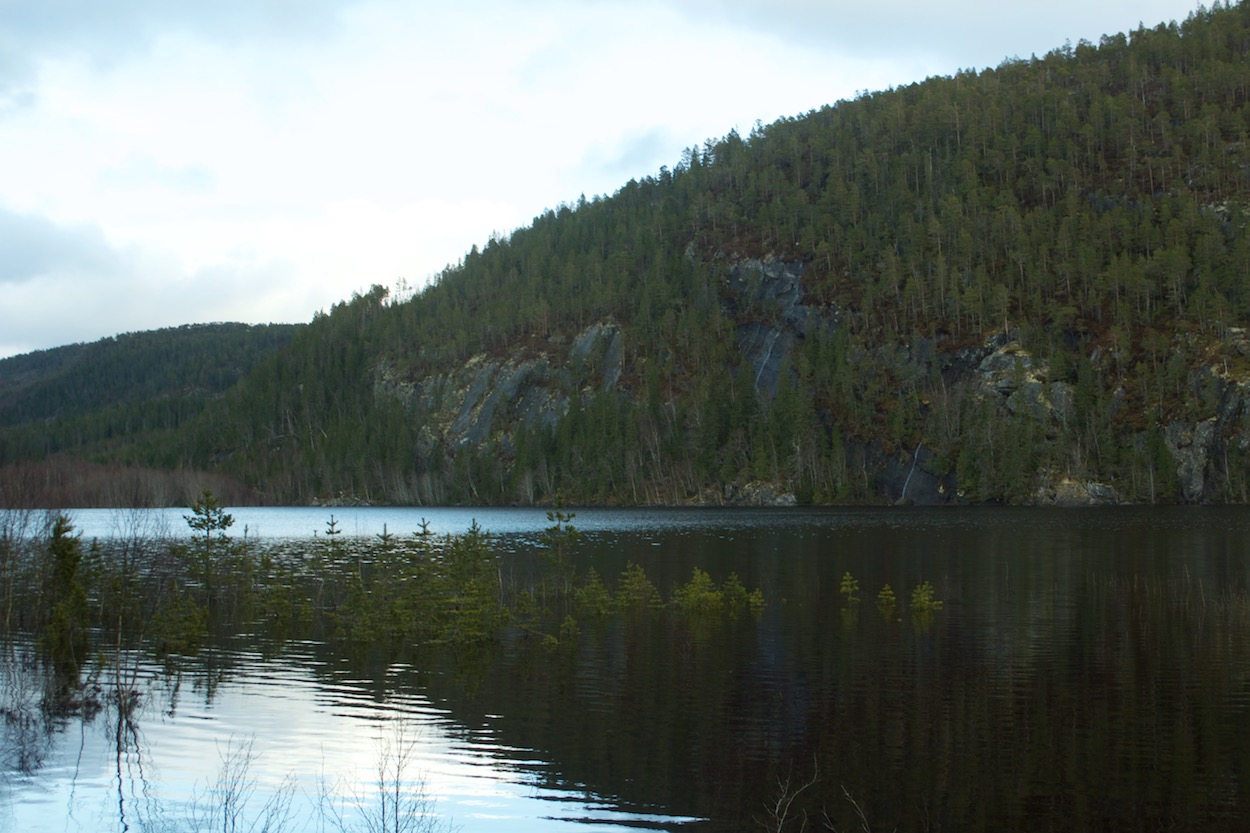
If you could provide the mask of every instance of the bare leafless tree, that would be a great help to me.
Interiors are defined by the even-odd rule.
[[[777,776],[777,790],[765,805],[765,816],[756,821],[770,833],[781,833],[797,825],[797,830],[802,831],[806,829],[808,818],[806,810],[794,807],[799,796],[815,785],[819,779],[818,763],[813,759],[813,771],[810,779],[802,780],[791,771],[784,776]]]
[[[436,799],[428,792],[424,776],[413,772],[416,752],[416,739],[406,721],[399,719],[388,724],[388,733],[379,738],[376,768],[371,785],[361,781],[328,783],[323,777],[320,789],[319,801],[322,833],[451,833],[456,829],[450,822],[436,814]]]

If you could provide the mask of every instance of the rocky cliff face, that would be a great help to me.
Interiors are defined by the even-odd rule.
[[[1250,363],[1250,343],[1243,329],[1231,329],[1223,339],[1210,343],[1201,365],[1189,370],[1184,399],[1172,409],[1185,415],[1160,425],[1183,503],[1206,503],[1214,497],[1215,483],[1227,479],[1231,449],[1242,454],[1250,451]],[[978,394],[995,401],[1004,412],[1026,415],[1055,428],[1073,417],[1075,390],[1069,382],[1051,380],[1049,366],[1030,355],[1018,342],[999,336],[985,344],[988,351],[977,367]],[[1068,472],[1041,472],[1035,500],[1038,504],[1085,505],[1123,502],[1119,492],[1110,484],[1074,479]],[[1112,409],[1122,409],[1125,392],[1121,387],[1112,397]],[[1145,432],[1139,432],[1131,441],[1139,446],[1145,443]]]
[[[752,388],[769,399],[776,393],[782,367],[796,344],[807,336],[812,322],[818,318],[833,318],[831,310],[816,311],[804,305],[801,284],[803,265],[774,258],[744,260],[728,266],[724,280],[727,315],[738,322],[736,329],[736,345],[752,378]]]
[[[1231,450],[1244,454],[1250,451],[1250,362],[1250,342],[1244,329],[1235,328],[1221,341],[1209,346],[1204,365],[1190,370],[1186,394],[1191,398],[1191,409],[1198,415],[1170,422],[1166,427],[1165,438],[1168,450],[1175,460],[1182,499],[1187,502],[1205,502],[1212,497],[1213,481],[1227,474]]]
[[[478,354],[454,370],[415,380],[398,379],[387,367],[380,370],[375,392],[398,399],[424,422],[424,453],[434,453],[437,448],[449,454],[469,445],[480,445],[492,439],[506,441],[517,426],[553,428],[566,412],[595,390],[614,391],[622,374],[625,333],[614,321],[592,323],[566,345],[558,339],[551,340],[546,350],[530,353],[519,352],[500,359]]]
[[[564,416],[602,393],[636,396],[629,380],[638,378],[627,357],[628,329],[613,319],[598,320],[570,337],[552,337],[541,349],[529,348],[504,356],[475,355],[459,367],[418,379],[402,378],[385,366],[378,371],[376,394],[399,399],[422,425],[418,459],[451,461],[464,448],[490,446],[506,457],[514,452],[518,428],[554,430]],[[941,354],[932,341],[880,347],[868,360],[910,364],[917,376],[934,367],[943,390],[952,400],[981,402],[996,419],[1032,421],[1039,436],[1055,438],[1076,414],[1077,387],[1067,378],[1054,378],[1050,364],[1025,347],[1015,333],[998,333],[977,346]],[[724,314],[734,322],[739,374],[750,374],[751,388],[767,402],[776,396],[781,377],[806,338],[838,326],[840,310],[805,302],[802,264],[770,258],[731,261],[722,264],[721,293]],[[1189,372],[1188,393],[1194,401],[1160,428],[1182,501],[1201,502],[1212,499],[1214,483],[1227,473],[1231,450],[1250,455],[1250,343],[1244,331],[1236,330],[1210,349],[1203,364]],[[848,468],[860,472],[878,500],[888,503],[933,505],[964,501],[946,449],[928,437],[910,448],[890,448],[880,440],[857,438],[833,425],[842,434]],[[1067,470],[1046,470],[1033,473],[1032,502],[1050,505],[1090,505],[1122,502],[1118,489]],[[787,505],[796,502],[797,483],[760,483],[745,477],[701,492],[692,502],[736,505]],[[1145,444],[1144,432],[1130,442]],[[1125,394],[1118,390],[1115,408]]]

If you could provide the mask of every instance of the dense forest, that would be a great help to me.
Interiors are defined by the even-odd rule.
[[[163,383],[130,401],[82,400],[35,423],[0,379],[0,460],[13,461],[58,453],[165,468],[186,467],[234,475],[270,502],[340,499],[419,503],[530,503],[562,498],[583,503],[1246,501],[1250,445],[1250,246],[1250,5],[1217,4],[1186,20],[1062,47],[1037,57],[873,93],[689,148],[673,166],[602,197],[560,206],[470,252],[412,297],[393,297],[380,285],[319,315],[247,369],[237,353],[205,361],[228,369],[215,386],[201,377],[184,396]]]
[[[58,504],[75,499],[104,504],[139,500],[184,501],[210,482],[222,493],[246,499],[247,494],[225,479],[197,474],[189,485],[179,485],[171,470],[179,467],[176,434],[214,399],[237,384],[261,359],[287,344],[300,327],[292,325],[207,324],[125,334],[87,344],[75,344],[0,360],[0,467],[0,499],[9,504],[42,498]]]

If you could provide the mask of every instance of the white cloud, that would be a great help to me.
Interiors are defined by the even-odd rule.
[[[683,148],[871,90],[974,67],[1159,20],[1184,17],[1195,4],[1164,0],[1000,4],[970,0],[937,5],[910,0],[883,5],[781,0],[697,0],[414,3],[395,0],[223,0],[212,3],[170,3],[160,0],[0,2],[0,254],[0,355],[134,330],[207,320],[300,321],[373,283],[420,282],[496,232],[508,233],[548,207],[607,192],[678,161]]]

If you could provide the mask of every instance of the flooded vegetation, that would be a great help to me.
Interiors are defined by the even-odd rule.
[[[237,535],[225,509],[202,499],[177,535],[143,535],[153,517],[134,512],[131,535],[79,536],[72,517],[6,515],[3,586],[5,632],[0,695],[1,817],[22,830],[286,830],[569,829],[573,825],[681,830],[1049,830],[1234,830],[1250,810],[1240,774],[1250,770],[1249,515],[1242,510],[793,511],[655,514],[536,511],[527,530],[490,534],[491,515],[451,535],[413,513],[403,532],[361,532],[354,519],[322,512],[318,534],[299,539]]]
[[[234,518],[206,491],[185,516],[192,539],[147,539],[136,522],[135,534],[84,543],[65,514],[9,515],[4,539],[5,667],[3,764],[15,774],[37,776],[47,756],[45,746],[72,721],[109,724],[119,758],[141,757],[140,705],[171,700],[143,682],[201,672],[198,684],[211,691],[219,675],[229,676],[233,646],[243,642],[277,658],[291,645],[318,644],[329,654],[366,664],[408,656],[449,657],[466,671],[481,667],[506,643],[544,654],[572,650],[585,622],[620,617],[682,616],[707,626],[760,613],[766,604],[758,588],[749,592],[735,573],[719,584],[699,568],[665,600],[638,564],[629,563],[616,583],[608,584],[593,567],[579,574],[572,555],[578,536],[573,513],[553,508],[534,552],[506,559],[476,522],[461,534],[433,535],[425,522],[413,534],[346,538],[333,513],[314,541],[239,541],[228,536]],[[376,781],[370,788],[319,785],[315,817],[325,830],[434,830],[447,821],[430,810],[436,803],[406,766],[412,748],[387,740],[382,743]],[[248,772],[253,759],[251,742],[227,737],[215,783],[172,809],[175,829],[234,829],[256,785]],[[308,823],[308,807],[292,815],[287,785],[261,790],[259,815],[247,823],[269,831]],[[377,818],[366,815],[353,824],[341,801],[361,815],[360,803],[377,803]]]

